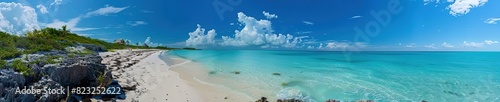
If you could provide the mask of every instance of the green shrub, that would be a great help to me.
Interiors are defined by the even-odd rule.
[[[0,60],[0,69],[5,69],[7,65],[7,62],[3,60]]]
[[[101,71],[100,73],[97,80],[98,80],[99,83],[102,84],[104,80],[104,75]]]
[[[59,63],[59,61],[55,61],[55,59],[59,59],[59,57],[57,56],[48,56],[45,58],[45,62],[51,64]]]
[[[75,54],[73,53],[69,53],[68,56],[70,58],[74,58],[75,56]]]
[[[29,76],[34,74],[34,73],[31,68],[27,67],[25,63],[24,63],[19,59],[17,59],[12,62],[12,67],[16,69],[15,70],[21,73],[25,76]]]

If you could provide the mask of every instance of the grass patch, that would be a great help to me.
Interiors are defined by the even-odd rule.
[[[17,59],[12,62],[12,67],[15,68],[16,71],[21,73],[25,76],[29,76],[34,74],[34,73],[31,68],[27,67],[25,63],[24,63],[19,59]]]

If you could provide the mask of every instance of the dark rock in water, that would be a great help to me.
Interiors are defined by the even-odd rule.
[[[336,100],[330,99],[326,101],[324,102],[340,102],[340,100]]]
[[[240,74],[242,72],[238,71],[235,71],[231,73],[237,74]]]
[[[296,99],[285,99],[281,100],[283,99],[278,99],[277,102],[304,102],[302,100]],[[328,102],[328,101],[327,100],[327,102]]]
[[[274,73],[271,75],[281,76],[281,74],[279,73]]]
[[[268,99],[265,97],[261,97],[261,99],[259,99],[256,101],[254,102],[270,102],[266,100]]]
[[[427,102],[429,101],[423,100],[420,102]]]
[[[457,96],[463,96],[461,94],[454,92],[444,90],[443,92],[446,93],[451,94]]]

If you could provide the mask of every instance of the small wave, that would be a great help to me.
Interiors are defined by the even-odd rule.
[[[310,97],[310,96],[304,93],[297,89],[289,88],[284,88],[280,90],[277,94],[278,99],[296,99],[300,100],[304,102],[318,102],[314,100]]]

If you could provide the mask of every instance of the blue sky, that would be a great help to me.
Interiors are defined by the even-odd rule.
[[[58,27],[65,25],[75,33],[85,36],[110,41],[120,38],[127,39],[134,43],[147,43],[151,45],[156,45],[176,47],[194,47],[208,49],[286,49],[309,50],[422,50],[438,51],[467,50],[500,50],[500,34],[499,30],[500,26],[500,1],[486,0],[386,0],[379,1],[353,0],[325,0],[321,1],[303,0],[290,0],[286,1],[274,0],[173,0],[149,1],[80,0],[5,0],[0,3],[0,31],[21,35],[27,31],[47,27]],[[357,32],[357,27],[363,34]],[[388,20],[386,15],[391,16]]]

